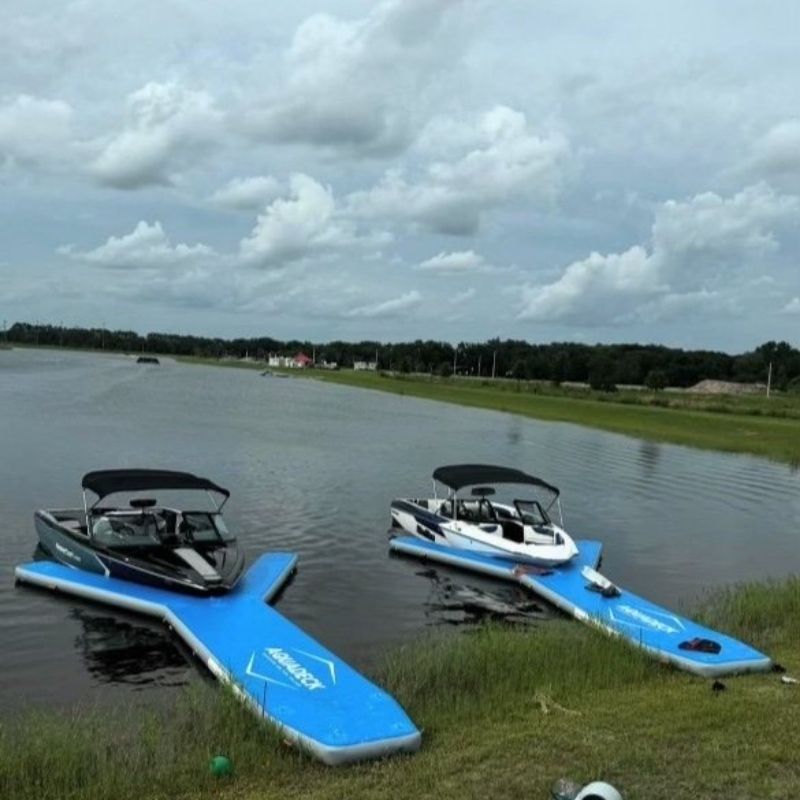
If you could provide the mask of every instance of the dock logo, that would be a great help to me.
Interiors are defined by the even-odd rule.
[[[679,633],[683,626],[679,619],[671,614],[658,612],[651,610],[647,613],[626,604],[620,604],[610,614],[612,619],[623,624],[636,624],[667,634]],[[617,617],[615,612],[621,612],[631,619],[621,619]]]
[[[246,671],[248,675],[291,689],[301,688],[312,691],[329,688],[311,667],[320,665],[326,669],[331,683],[336,685],[336,671],[333,661],[296,648],[267,647],[259,654],[256,650],[251,654]],[[261,669],[272,668],[269,670],[278,674],[279,678],[256,669],[258,660],[264,665]],[[301,662],[309,658],[316,664],[310,665]]]

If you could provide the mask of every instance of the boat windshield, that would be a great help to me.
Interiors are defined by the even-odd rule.
[[[538,501],[532,500],[518,500],[514,500],[514,505],[520,518],[525,525],[536,526],[551,525],[551,520]]]
[[[175,546],[183,544],[211,544],[232,540],[231,535],[219,513],[200,511],[179,512],[168,509],[149,509],[145,511],[136,510],[106,511],[94,517],[92,524],[92,537],[98,544],[108,547],[148,547],[168,545]]]
[[[122,512],[110,511],[94,517],[92,524],[92,539],[101,545],[108,547],[149,547],[162,544],[162,538],[167,529],[167,522],[163,517],[150,513],[142,513],[138,511]]]
[[[221,515],[209,512],[187,512],[183,512],[180,527],[180,535],[190,543],[211,543],[232,538]]]

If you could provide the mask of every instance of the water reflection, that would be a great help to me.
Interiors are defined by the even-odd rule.
[[[76,607],[71,610],[70,617],[79,622],[82,631],[75,639],[76,650],[82,655],[87,669],[97,681],[104,683],[121,683],[141,687],[153,685],[168,686],[179,686],[187,684],[188,667],[191,661],[191,654],[165,629],[139,621],[126,620],[114,615],[89,608]]]
[[[646,440],[641,440],[639,445],[637,462],[649,476],[656,470],[661,454],[661,446],[659,443]]]
[[[514,446],[519,445],[522,441],[523,435],[523,419],[516,415],[508,415],[508,425],[506,433],[508,444]]]
[[[532,599],[531,595],[516,587],[475,580],[460,573],[449,574],[441,568],[428,567],[414,571],[417,576],[428,581],[428,590],[423,601],[428,625],[473,625],[488,621],[500,621],[511,624],[532,624],[552,617],[554,612]]]

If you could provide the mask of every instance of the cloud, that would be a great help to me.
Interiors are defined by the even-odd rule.
[[[409,181],[402,169],[390,169],[373,189],[352,194],[349,200],[353,214],[366,218],[382,217],[416,222],[436,232],[454,235],[470,235],[477,232],[482,215],[487,211],[523,197],[550,203],[560,190],[566,173],[566,160],[570,152],[566,138],[556,133],[542,137],[530,132],[525,114],[505,106],[497,106],[480,116],[472,132],[476,144],[457,160],[432,162],[418,181]]]
[[[793,316],[800,315],[800,296],[795,296],[782,308],[780,313]]]
[[[63,246],[58,249],[59,253],[73,259],[92,265],[121,270],[142,269],[158,270],[201,263],[215,257],[215,252],[204,244],[190,245],[182,243],[173,246],[158,221],[152,224],[141,220],[131,233],[118,237],[112,236],[102,245],[89,251],[79,251],[72,245]]]
[[[459,10],[468,4],[459,0],[390,0],[375,4],[365,17],[347,21],[322,12],[310,16],[297,28],[285,59],[285,75],[276,83],[284,88],[278,96],[266,97],[247,111],[244,122],[252,135],[269,140],[350,150],[363,154],[387,154],[400,152],[411,142],[421,117],[421,107],[427,87],[434,82],[439,73],[452,68],[465,37],[453,35]]]
[[[353,309],[345,313],[345,317],[360,317],[371,318],[400,316],[419,305],[422,298],[420,293],[416,290],[411,290],[398,297],[373,304],[364,305]]]
[[[416,270],[444,273],[459,273],[468,272],[472,273],[492,271],[492,267],[484,261],[483,257],[472,250],[452,252],[441,252],[437,255],[424,261],[417,265]]]
[[[57,165],[69,160],[68,150],[72,139],[73,109],[65,101],[45,99],[21,94],[0,105],[0,163],[12,164],[41,165],[47,163]]]
[[[451,304],[456,305],[464,304],[475,297],[477,293],[475,288],[470,287],[456,294],[450,301]]]
[[[650,247],[636,245],[623,252],[607,254],[593,253],[587,258],[569,264],[557,280],[545,286],[523,286],[520,319],[543,321],[573,321],[585,324],[599,324],[629,321],[634,316],[650,319],[666,316],[673,317],[704,306],[716,309],[736,307],[732,293],[742,289],[754,276],[763,277],[765,259],[779,248],[774,228],[800,217],[800,198],[776,193],[764,183],[747,188],[727,199],[709,191],[685,201],[668,201],[657,209],[652,227]]]
[[[343,249],[359,247],[376,247],[389,242],[389,236],[378,232],[365,236],[360,235],[351,221],[339,216],[331,189],[319,183],[307,175],[300,173],[291,176],[289,197],[275,199],[259,217],[250,235],[240,242],[240,256],[245,262],[262,267],[279,265],[298,260],[313,254],[331,254]]]
[[[800,177],[800,119],[794,118],[782,122],[774,126],[761,138],[754,144],[752,156],[748,165],[751,168],[767,175],[772,178],[787,176]]]
[[[254,211],[262,209],[280,195],[281,186],[278,180],[271,176],[256,176],[247,178],[236,178],[231,180],[211,196],[211,202],[223,208]]]
[[[199,154],[217,135],[222,114],[215,108],[214,99],[206,92],[189,90],[174,82],[164,83],[150,82],[128,96],[126,103],[126,116],[123,130],[105,143],[100,153],[90,166],[90,170],[101,183],[121,189],[136,189],[150,185],[170,185],[180,171],[193,165]]]

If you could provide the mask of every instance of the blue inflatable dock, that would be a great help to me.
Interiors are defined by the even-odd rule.
[[[579,555],[567,565],[548,570],[463,550],[458,550],[410,536],[400,536],[390,540],[390,549],[396,552],[486,574],[500,579],[516,581],[575,618],[628,641],[658,659],[703,677],[716,677],[735,673],[769,670],[773,664],[768,657],[740,641],[702,626],[682,616],[669,611],[619,587],[616,596],[605,596],[590,583],[582,572],[584,567],[596,568],[599,564],[602,547],[598,541],[578,541]]]
[[[331,765],[419,749],[421,734],[397,702],[266,604],[296,569],[296,555],[279,553],[262,555],[250,568],[232,593],[216,597],[193,597],[73,569],[53,562],[39,561],[16,567],[17,580],[95,601],[158,617],[171,626],[220,680],[230,683],[254,712],[272,721],[289,740]]]

